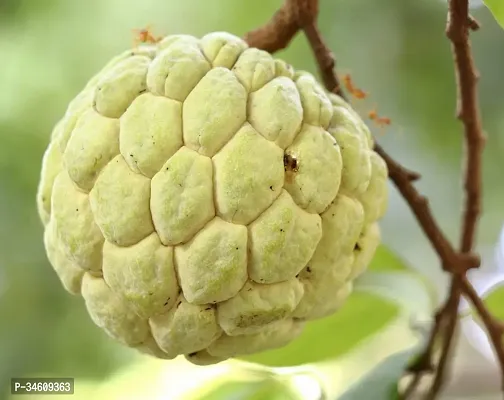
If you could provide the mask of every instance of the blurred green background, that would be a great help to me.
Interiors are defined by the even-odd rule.
[[[152,24],[157,34],[185,33],[200,35],[210,31],[224,30],[241,35],[265,22],[280,5],[281,0],[169,0],[44,0],[0,0],[0,389],[6,387],[11,377],[42,371],[59,376],[102,377],[132,358],[134,353],[117,345],[91,323],[80,300],[65,293],[46,259],[42,241],[42,228],[35,208],[35,197],[41,160],[53,125],[63,114],[67,104],[107,60],[132,45],[132,29]],[[461,125],[455,119],[455,86],[450,46],[444,35],[446,4],[440,0],[409,1],[399,0],[321,0],[320,28],[338,60],[338,70],[352,73],[357,85],[372,93],[369,102],[354,105],[364,115],[376,104],[380,113],[392,117],[393,127],[377,135],[384,147],[407,165],[422,172],[423,178],[418,187],[430,197],[436,215],[449,236],[455,240],[460,224],[461,195],[460,190]],[[483,25],[481,31],[473,35],[475,58],[481,77],[479,89],[485,130],[488,136],[484,167],[484,214],[479,232],[479,245],[483,249],[495,242],[503,220],[504,187],[502,180],[504,141],[504,102],[501,94],[504,89],[504,34],[485,8],[473,12]],[[437,260],[401,198],[393,190],[388,213],[382,222],[384,241],[432,279],[444,291],[445,277],[440,274]],[[289,49],[278,54],[297,68],[317,72],[305,37],[298,36]]]

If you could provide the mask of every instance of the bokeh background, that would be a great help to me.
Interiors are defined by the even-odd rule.
[[[132,359],[134,353],[117,345],[92,324],[80,300],[64,292],[44,253],[41,224],[36,211],[35,198],[41,161],[53,125],[63,114],[67,104],[107,60],[132,45],[132,30],[151,24],[157,35],[176,33],[202,35],[210,31],[224,30],[241,35],[265,22],[281,4],[281,0],[183,0],[72,0],[0,0],[0,389],[7,387],[10,377],[43,371],[56,375],[102,379]],[[424,175],[417,186],[429,196],[436,216],[447,233],[455,241],[460,227],[461,185],[459,174],[462,150],[461,125],[455,118],[455,84],[450,46],[444,35],[446,4],[440,0],[411,1],[397,0],[321,0],[320,29],[337,57],[339,72],[350,72],[358,85],[371,93],[369,101],[354,104],[364,117],[372,107],[392,119],[392,127],[375,132],[383,146],[398,159]],[[472,36],[476,63],[481,75],[479,90],[484,126],[488,136],[484,165],[484,213],[478,234],[478,244],[485,253],[496,241],[504,219],[504,186],[502,182],[504,143],[504,78],[504,33],[487,10],[481,7],[473,13],[482,24],[482,30]],[[432,279],[441,292],[445,291],[446,277],[440,273],[437,260],[401,198],[392,190],[389,211],[382,222],[384,242]],[[317,72],[307,41],[300,34],[288,49],[277,54],[297,68]]]

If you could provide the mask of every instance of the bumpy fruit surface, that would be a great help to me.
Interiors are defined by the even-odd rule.
[[[44,241],[50,262],[68,292],[81,295],[94,322],[114,338],[131,347],[168,360],[182,354],[195,364],[212,364],[231,357],[286,345],[301,332],[306,322],[335,313],[352,290],[352,281],[367,267],[381,238],[376,221],[384,214],[387,202],[386,163],[372,150],[372,138],[365,124],[344,100],[325,91],[309,73],[294,71],[289,65],[227,33],[216,32],[199,39],[186,35],[170,35],[154,45],[141,47],[117,56],[97,74],[71,103],[62,119],[56,124],[43,163],[37,200],[39,212],[45,227]]]

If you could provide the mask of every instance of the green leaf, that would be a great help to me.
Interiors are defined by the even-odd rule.
[[[495,287],[484,295],[484,302],[491,313],[497,318],[504,321],[504,285],[502,286],[497,286]]]
[[[376,251],[375,255],[373,259],[368,268],[368,271],[373,271],[377,272],[380,271],[408,271],[409,269],[407,263],[390,249],[384,245],[380,245]]]
[[[350,351],[371,334],[383,328],[399,315],[400,307],[391,301],[374,294],[362,292],[354,292],[347,300],[343,307],[334,314],[328,317],[307,323],[303,332],[298,338],[285,347],[243,357],[244,360],[271,366],[290,366],[315,362],[339,357]]]
[[[496,19],[499,24],[504,28],[504,1],[500,0],[483,0],[486,5],[490,10]]]
[[[420,317],[428,317],[435,304],[432,291],[420,275],[410,272],[400,272],[402,273],[393,272],[379,273],[370,271],[358,279],[355,286],[356,290],[370,292],[393,301],[401,306],[409,315],[417,315]]]
[[[302,400],[301,395],[286,383],[272,377],[261,380],[237,380],[225,381],[213,388],[208,392],[200,397],[194,398],[194,400],[261,400],[265,399],[272,400]]]
[[[370,275],[381,276],[375,273],[384,273],[383,277],[387,280],[390,275],[386,273],[396,273],[395,277],[406,276],[412,277],[422,284],[417,289],[425,295],[430,298],[430,303],[435,304],[437,296],[437,290],[429,279],[415,270],[402,258],[395,253],[389,248],[381,244],[377,250],[373,259],[369,266],[367,272],[357,281],[364,284]],[[395,281],[393,277],[391,282],[387,286],[391,288],[389,293],[385,287],[386,292],[379,291],[387,297],[401,289],[401,283]],[[413,296],[406,295],[400,298],[403,299],[412,298]],[[376,282],[367,287],[372,291],[375,291],[372,287]],[[401,271],[403,274],[397,274]]]
[[[346,388],[343,384],[333,392],[339,400],[362,399],[372,398],[378,400],[388,400],[393,398],[393,391],[406,366],[422,346],[423,338],[415,330],[411,323],[416,318],[421,321],[429,318],[436,304],[432,287],[422,276],[404,265],[404,269],[382,267],[368,271],[356,281],[355,290],[376,294],[401,306],[401,314],[384,330],[375,333],[362,345],[356,348],[347,356],[335,362],[346,375],[343,381],[347,383]],[[331,379],[331,371],[326,376],[326,382]]]
[[[395,400],[399,399],[398,388],[397,384],[411,358],[418,350],[420,346],[415,346],[407,350],[392,355],[382,362],[368,373],[356,384],[351,387],[341,396],[337,400],[367,399],[384,400]]]
[[[255,382],[252,383],[248,382],[236,382],[232,381],[230,382],[225,382],[220,385],[201,397],[201,400],[212,400],[243,399],[250,391],[254,389]]]

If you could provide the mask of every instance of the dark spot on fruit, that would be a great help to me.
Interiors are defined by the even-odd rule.
[[[164,306],[167,306],[168,305],[168,301],[167,300],[164,304]]]
[[[213,307],[209,307],[205,308],[205,310],[211,310],[212,308]]]
[[[272,187],[270,184],[269,189],[273,191],[273,185]]]
[[[280,229],[280,232],[284,232],[284,230],[282,229]]]
[[[357,242],[354,247],[354,250],[359,251],[361,250],[361,248]]]
[[[236,247],[236,250],[240,249],[238,248],[240,247]]]
[[[306,271],[309,273],[311,273],[311,269],[308,265],[306,268]]]
[[[239,315],[235,320],[236,326],[242,328],[255,326],[256,327],[263,326],[275,321],[283,319],[287,314],[287,310],[286,309],[282,310],[278,310],[278,312],[268,313],[255,312],[250,314],[246,313]]]
[[[148,295],[151,296],[155,293],[152,292],[148,292]]]
[[[289,154],[284,154],[283,160],[284,166],[284,170],[286,171],[297,172],[299,168],[298,162],[296,158],[295,158]]]
[[[79,210],[77,207],[76,209],[77,213]]]
[[[298,278],[300,274],[299,273],[294,277]]]

